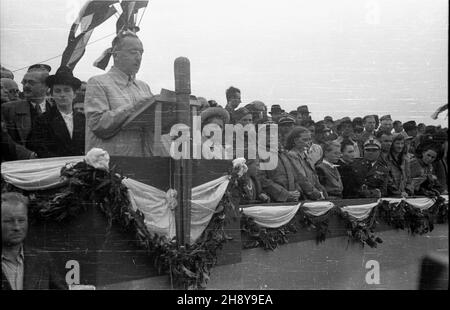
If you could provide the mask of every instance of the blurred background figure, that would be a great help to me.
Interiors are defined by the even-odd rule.
[[[200,104],[198,111],[199,112],[200,112],[210,107],[210,106],[207,100],[203,97],[197,97],[197,100]]]
[[[397,120],[396,119],[393,123],[394,132],[397,133],[401,133],[403,130],[403,125],[401,121]]]
[[[297,108],[297,113],[296,124],[299,126],[304,126],[303,123],[303,121],[311,120],[311,118],[309,110],[307,105],[302,105]]]
[[[8,69],[2,66],[0,66],[1,67],[0,70],[0,78],[8,78],[14,80],[14,74]]]
[[[254,124],[262,124],[268,120],[267,109],[266,105],[261,101],[252,101],[252,102],[246,105],[245,108],[246,108],[251,112]]]
[[[13,80],[9,78],[1,78],[1,104],[12,101],[15,101],[19,99],[19,89],[17,83]]]
[[[271,106],[271,111],[269,112],[271,115],[272,120],[276,123],[278,123],[278,122],[285,111],[282,108],[281,110],[281,106],[277,104],[275,104]]]

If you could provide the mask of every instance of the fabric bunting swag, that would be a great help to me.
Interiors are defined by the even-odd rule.
[[[172,239],[175,235],[176,228],[174,212],[177,203],[175,190],[171,189],[167,192],[126,177],[122,182],[127,187],[131,203],[134,209],[139,209],[145,216],[145,222],[149,231]],[[50,189],[63,185],[66,181],[60,177],[61,167],[83,161],[86,157],[80,156],[71,157],[53,158],[5,162],[1,164],[1,174],[6,182],[21,189],[29,191]],[[226,190],[229,183],[228,177],[224,176],[217,179],[198,186],[192,189],[191,213],[191,241],[195,242],[207,226]],[[98,152],[97,156],[108,155],[100,151],[94,149],[94,152]],[[93,161],[89,157],[89,153],[86,160]],[[99,164],[94,162],[90,164],[94,166]],[[107,167],[108,164],[101,164]]]
[[[176,206],[176,194],[174,190],[164,191],[129,178],[124,178],[123,183],[128,189],[129,196],[134,209],[138,209],[145,214],[145,222],[149,231],[171,238],[175,236],[175,223],[174,210]],[[61,185],[65,182],[60,176],[61,168],[68,164],[73,164],[82,161],[86,157],[77,156],[75,157],[51,158],[8,162],[4,162],[1,167],[2,175],[5,181],[19,188],[30,191],[53,188]],[[290,222],[301,208],[310,216],[317,217],[324,215],[336,206],[330,201],[318,201],[316,202],[302,202],[296,205],[256,206],[241,208],[241,212],[255,221],[259,226],[267,228],[278,228]],[[225,176],[192,189],[191,220],[191,241],[195,241],[204,231],[224,194],[229,182],[229,178]],[[404,201],[410,205],[422,211],[429,209],[436,202],[435,198],[425,198],[381,198],[378,202],[361,205],[343,206],[341,210],[357,221],[362,221],[368,218],[373,208],[383,201],[397,205]],[[105,155],[109,163],[109,156],[106,152],[93,149],[94,151],[87,155],[86,159],[92,161],[92,166],[107,167],[108,163],[95,162],[95,156]],[[448,204],[448,195],[441,196]]]

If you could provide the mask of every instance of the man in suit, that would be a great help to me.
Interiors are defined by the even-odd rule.
[[[23,91],[25,99],[6,103],[1,106],[2,114],[6,123],[6,127],[9,135],[15,142],[24,146],[32,152],[34,151],[29,144],[34,127],[37,117],[46,111],[53,108],[53,104],[46,97],[48,88],[45,82],[49,72],[49,66],[45,65],[32,65],[22,79]]]
[[[86,132],[86,141],[85,148],[86,152],[95,147],[103,149],[113,156],[124,156],[149,157],[153,155],[151,144],[151,132],[143,129],[124,127],[126,120],[153,98],[150,88],[145,82],[136,79],[136,75],[139,70],[144,50],[141,40],[130,29],[119,33],[113,41],[110,54],[114,60],[114,66],[105,74],[90,78],[87,85],[85,98]]]
[[[60,67],[55,75],[49,76],[46,81],[56,105],[56,109],[50,109],[37,118],[31,140],[31,145],[40,158],[84,155],[85,141],[85,118],[84,114],[78,112],[74,112],[72,106],[77,90],[81,86],[81,81],[73,76],[71,70],[65,67]]]
[[[67,285],[62,276],[57,273],[53,261],[48,253],[24,246],[24,241],[26,237],[28,228],[28,217],[27,213],[28,199],[19,193],[11,192],[2,194],[1,210],[2,230],[2,290],[21,290],[44,289],[68,289]]]

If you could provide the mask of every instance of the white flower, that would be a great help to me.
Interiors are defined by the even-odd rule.
[[[166,193],[166,197],[165,198],[168,206],[171,211],[175,210],[177,206],[177,191],[173,189],[169,189]]]
[[[108,153],[104,150],[99,148],[93,148],[86,154],[85,159],[86,163],[91,166],[97,169],[99,169],[107,171],[109,170],[109,163],[110,157]]]
[[[241,157],[242,158],[237,158],[233,160],[233,169],[238,171],[237,173],[239,177],[242,177],[248,170],[248,168],[246,164],[246,159]]]

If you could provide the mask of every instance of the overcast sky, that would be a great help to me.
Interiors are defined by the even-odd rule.
[[[268,105],[280,104],[288,111],[308,103],[313,119],[318,120],[329,114],[337,119],[347,115],[352,117],[375,113],[380,115],[391,114],[394,119],[406,120],[412,119],[429,124],[447,125],[446,112],[436,121],[431,120],[430,114],[440,105],[448,101],[448,1],[444,0],[276,0],[150,0],[141,24],[139,35],[143,42],[145,51],[138,78],[147,82],[154,93],[159,93],[161,88],[174,89],[173,62],[177,56],[187,56],[191,61],[192,94],[225,103],[225,89],[231,85],[241,88],[243,103],[260,99]],[[1,24],[1,64],[13,71],[61,54],[65,47],[70,27],[85,0],[0,0]],[[92,66],[93,61],[109,46],[113,35],[87,46],[85,55],[75,69],[75,75],[84,80],[103,71]],[[115,16],[94,31],[91,42],[115,33]],[[56,70],[60,63],[59,57],[46,62]],[[20,82],[25,70],[15,72],[15,80]]]

